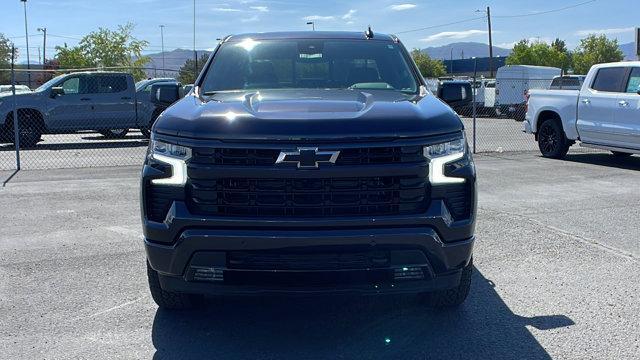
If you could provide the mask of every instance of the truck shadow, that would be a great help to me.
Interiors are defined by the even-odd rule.
[[[192,358],[243,359],[273,358],[282,359],[334,359],[338,358],[393,359],[456,359],[460,358],[471,359],[550,359],[549,355],[525,326],[546,330],[573,325],[574,321],[563,315],[524,317],[514,314],[496,292],[492,282],[475,270],[471,293],[465,304],[457,310],[440,311],[427,309],[416,301],[415,297],[389,297],[369,298],[365,297],[315,298],[227,298],[223,301],[212,299],[202,309],[185,312],[157,311],[152,330],[152,340],[156,350],[154,359]]]
[[[566,156],[564,160],[579,163],[589,164],[610,167],[612,167],[629,170],[640,170],[640,155],[635,155],[624,157],[616,157],[609,153],[585,153],[581,154],[577,153],[569,154]]]

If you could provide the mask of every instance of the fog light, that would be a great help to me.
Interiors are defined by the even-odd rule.
[[[224,281],[224,277],[223,272],[225,271],[221,268],[205,267],[192,267],[193,271],[193,281],[206,281],[213,282]]]
[[[394,280],[417,280],[424,279],[424,273],[420,267],[404,267],[400,268],[394,268]]]

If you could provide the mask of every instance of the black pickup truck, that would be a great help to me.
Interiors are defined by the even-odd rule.
[[[470,290],[476,209],[475,167],[465,139],[463,124],[452,109],[426,90],[423,77],[397,37],[370,32],[308,32],[262,33],[228,36],[219,43],[188,95],[165,110],[154,124],[141,181],[141,205],[150,289],[155,302],[163,308],[190,308],[201,295],[316,293],[421,293],[427,305],[439,307],[460,305]],[[156,101],[171,103],[172,95],[159,88]]]

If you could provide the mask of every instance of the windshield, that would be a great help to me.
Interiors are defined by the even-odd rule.
[[[44,83],[39,87],[34,90],[35,91],[37,92],[45,90],[51,87],[55,83],[61,79],[64,75],[60,75],[56,77],[55,77],[48,81]]]
[[[240,42],[229,42],[221,46],[208,70],[202,85],[205,94],[214,92],[253,89],[293,89],[308,88],[331,89],[346,89],[350,88],[392,90],[414,93],[418,90],[418,84],[406,61],[400,44],[385,41],[304,39],[253,41],[249,38]]]

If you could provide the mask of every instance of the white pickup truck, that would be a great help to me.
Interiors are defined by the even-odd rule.
[[[640,153],[640,61],[600,64],[594,65],[588,73],[580,90],[531,90],[528,95],[527,110],[524,125],[524,131],[535,135],[540,150],[543,156],[553,158],[563,158],[571,145],[577,142],[584,146],[608,150],[617,156],[628,156],[634,153]]]

